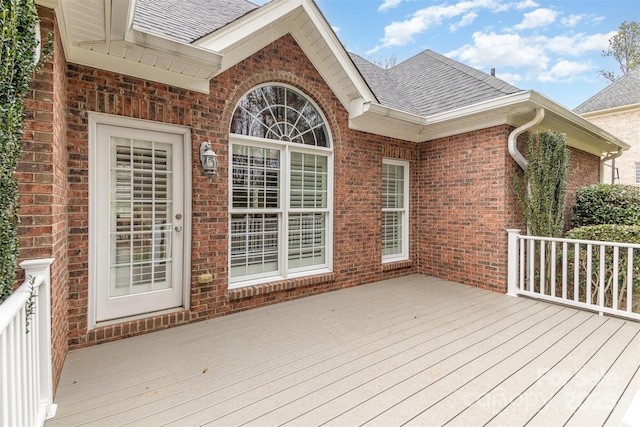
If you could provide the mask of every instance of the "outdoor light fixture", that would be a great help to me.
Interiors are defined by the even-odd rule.
[[[205,173],[208,177],[210,182],[216,173],[218,168],[218,161],[217,156],[212,150],[210,141],[202,141],[200,148],[200,161],[202,165],[203,169]]]

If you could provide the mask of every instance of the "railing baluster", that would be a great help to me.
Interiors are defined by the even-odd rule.
[[[527,262],[529,269],[529,291],[532,292],[534,291],[535,269],[535,240],[529,240],[529,244],[528,257],[528,262]]]
[[[605,288],[605,245],[600,245],[600,255],[599,278],[598,301],[599,307],[604,307],[605,303],[605,294],[604,296]],[[600,314],[602,315],[603,313],[601,310]]]
[[[545,278],[546,274],[545,257],[545,242],[542,240],[540,240],[540,277],[540,282],[539,291],[542,295],[546,294],[546,287]]]
[[[575,242],[574,251],[574,301],[577,302],[579,301],[579,282],[580,268],[579,264],[580,252],[580,244]]]
[[[568,265],[568,259],[567,255],[568,247],[567,242],[563,242],[563,246],[562,253],[563,251],[562,270],[562,298],[567,300],[567,287]]]
[[[586,285],[585,289],[586,295],[586,303],[591,305],[592,301],[591,291],[592,273],[592,244],[587,244],[587,258],[586,281]]]
[[[525,273],[526,269],[525,258],[525,240],[521,239],[519,243],[520,243],[520,251],[519,255],[520,259],[519,266],[519,277],[518,290],[525,290]]]
[[[616,245],[613,248],[612,285],[612,307],[614,310],[618,310],[619,287],[619,282],[618,284],[619,278],[619,249]]]
[[[551,258],[550,287],[550,293],[552,297],[556,297],[556,242],[552,240],[551,245]]]
[[[633,248],[629,247],[628,249],[627,266],[627,287],[626,310],[628,313],[632,313],[633,285],[633,264],[634,252]]]

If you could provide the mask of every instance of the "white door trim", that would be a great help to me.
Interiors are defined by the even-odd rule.
[[[98,195],[96,190],[97,186],[97,177],[98,157],[96,147],[99,125],[108,125],[176,134],[183,138],[184,177],[183,182],[184,210],[183,229],[184,236],[183,255],[183,309],[190,309],[191,273],[192,211],[192,154],[191,131],[189,127],[167,124],[100,113],[88,112],[88,152],[89,210],[88,215],[89,219],[88,230],[89,234],[88,247],[89,256],[88,263],[88,292],[87,325],[88,330],[94,329],[98,326],[96,318],[97,303],[96,280],[96,267],[98,263],[95,244],[98,233],[98,213],[96,207]]]

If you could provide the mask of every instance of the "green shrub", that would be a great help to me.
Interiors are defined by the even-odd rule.
[[[640,187],[626,185],[596,184],[578,189],[576,196],[576,202],[573,208],[571,223],[571,227],[579,227],[603,224],[634,225],[640,225]]]

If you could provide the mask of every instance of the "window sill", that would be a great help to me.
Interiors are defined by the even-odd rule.
[[[274,282],[233,289],[228,290],[227,295],[228,300],[232,301],[266,294],[273,292],[295,289],[301,287],[309,286],[333,282],[335,279],[335,275],[333,272],[327,273],[290,279],[282,280]]]
[[[404,260],[400,261],[396,261],[385,263],[382,264],[382,268],[381,269],[383,272],[400,269],[412,267],[413,265],[413,261],[411,260]]]

